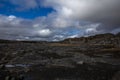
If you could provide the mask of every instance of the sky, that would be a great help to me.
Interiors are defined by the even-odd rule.
[[[115,33],[120,32],[120,0],[0,0],[0,39],[19,40],[35,40],[56,41],[63,40],[67,38],[72,38],[77,37],[86,36],[104,33]]]

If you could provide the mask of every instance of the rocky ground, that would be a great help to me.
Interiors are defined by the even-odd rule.
[[[71,39],[67,39],[63,41],[59,42],[45,42],[25,41],[14,41],[0,40],[0,80],[120,80],[120,33],[116,34],[118,35],[108,34],[103,34],[94,36],[78,38]]]

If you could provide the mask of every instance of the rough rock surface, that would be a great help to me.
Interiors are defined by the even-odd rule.
[[[0,40],[0,66],[1,64],[0,71],[0,80],[4,80],[11,77],[18,80],[118,80],[120,79],[119,75],[120,67],[120,39],[119,32],[117,35],[111,34],[104,34],[87,37],[69,39],[63,40],[65,41],[55,42],[45,42],[25,41],[14,41]]]

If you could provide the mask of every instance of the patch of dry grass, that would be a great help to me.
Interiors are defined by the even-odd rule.
[[[65,46],[67,47],[72,46],[80,46],[80,44],[73,44],[61,43],[53,43],[49,45],[52,46],[63,46],[64,47]]]
[[[100,51],[105,52],[119,52],[120,54],[120,48],[111,48],[109,49],[103,49]]]
[[[111,44],[93,44],[90,46],[100,46],[106,48],[115,48],[115,45]]]

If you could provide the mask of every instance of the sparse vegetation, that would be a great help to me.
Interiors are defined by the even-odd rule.
[[[120,71],[120,40],[119,36],[115,35],[108,34],[104,34],[100,35],[87,37],[77,38],[69,39],[72,41],[71,42],[67,39],[63,41],[59,42],[45,42],[19,41],[14,41],[0,40],[0,80],[9,80],[10,76],[12,79],[19,80],[30,80],[26,78],[28,78],[28,75],[31,80],[38,80],[42,79],[43,80],[66,80],[64,79],[71,80],[112,80],[112,79],[117,72]],[[22,74],[25,77],[21,77]]]

